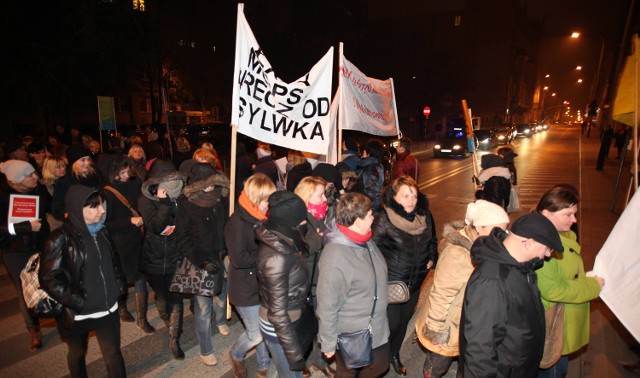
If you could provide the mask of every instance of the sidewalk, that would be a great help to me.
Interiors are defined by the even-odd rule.
[[[624,202],[629,183],[628,164],[624,168],[613,213],[609,208],[620,161],[607,159],[601,172],[595,169],[600,143],[597,132],[592,134],[590,139],[580,135],[580,184],[581,202],[579,210],[579,220],[582,254],[587,272],[592,269],[596,255],[606,240],[624,207]],[[582,354],[571,360],[568,377],[636,377],[639,375],[623,368],[621,362],[637,363],[640,356],[628,349],[635,341],[601,300],[594,300],[591,306],[591,336],[589,344]],[[610,155],[615,155],[611,150]],[[631,158],[627,157],[627,163]]]

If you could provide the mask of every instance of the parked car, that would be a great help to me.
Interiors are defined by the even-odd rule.
[[[532,129],[531,125],[524,123],[522,124],[517,124],[516,127],[516,137],[531,137],[534,131]]]
[[[485,150],[489,150],[497,145],[497,140],[496,135],[493,129],[482,129],[478,130],[474,130],[474,137],[476,148],[480,150],[480,149]]]
[[[443,139],[440,140],[433,146],[434,158],[438,158],[444,156],[459,156],[465,158],[468,154],[468,142],[465,133],[462,128],[456,128],[451,131],[446,132]]]

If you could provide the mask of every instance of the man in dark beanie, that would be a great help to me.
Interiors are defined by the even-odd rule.
[[[260,326],[264,339],[279,376],[300,377],[305,366],[305,355],[311,347],[312,340],[317,332],[317,322],[312,308],[306,305],[310,284],[310,276],[303,254],[300,226],[306,222],[307,210],[303,200],[293,193],[285,190],[272,193],[268,200],[270,209],[267,222],[256,229],[256,238],[259,243],[257,263],[257,272],[261,305],[259,310]],[[297,334],[293,323],[300,319],[308,329],[308,333]],[[311,320],[308,325],[305,320]]]

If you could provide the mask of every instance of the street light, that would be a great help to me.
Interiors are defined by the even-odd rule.
[[[580,65],[576,66],[576,70],[582,70],[582,66],[578,66]]]
[[[603,58],[604,53],[605,43],[604,38],[598,34],[590,33],[589,36],[594,36],[600,38],[601,45],[598,65],[595,73],[594,80],[590,92],[590,98],[593,99],[597,88],[599,75]],[[576,39],[580,38],[581,34],[582,33],[576,32],[571,33],[571,38]]]

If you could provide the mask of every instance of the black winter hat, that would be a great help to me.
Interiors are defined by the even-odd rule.
[[[504,163],[503,159],[498,155],[494,154],[486,154],[481,157],[481,165],[482,169],[487,169],[495,167],[501,167],[505,164]]]
[[[66,158],[67,156],[69,166],[71,166],[78,160],[86,156],[91,157],[92,156],[91,152],[87,149],[82,144],[78,143],[74,143],[66,149]]]
[[[267,224],[267,228],[273,228],[280,231],[289,230],[294,228],[299,225],[302,221],[307,219],[307,209],[301,198],[292,192],[288,191],[276,191],[268,197],[269,209],[269,214]]]
[[[526,238],[530,238],[558,252],[563,252],[564,250],[559,234],[552,222],[540,213],[530,213],[517,218],[513,223],[511,227],[511,232],[516,235]]]

